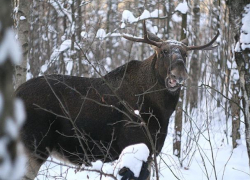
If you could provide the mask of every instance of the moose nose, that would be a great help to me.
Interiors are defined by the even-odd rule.
[[[178,77],[175,75],[171,74],[171,79],[175,80],[178,84],[183,84],[185,80],[182,76]]]
[[[181,72],[183,73],[178,73],[175,71],[171,71],[171,76],[170,74],[171,79],[175,80],[178,84],[183,84],[186,79],[188,78],[188,75],[185,69],[184,71]]]

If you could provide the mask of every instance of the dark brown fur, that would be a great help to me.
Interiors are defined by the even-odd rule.
[[[153,91],[165,88],[163,84],[157,83],[158,79],[154,74],[154,67],[152,64],[155,55],[142,62],[138,61],[132,61],[122,66],[107,74],[103,79],[99,78],[88,78],[60,75],[51,75],[32,79],[20,86],[16,92],[16,96],[21,97],[24,101],[26,108],[27,116],[27,120],[22,130],[21,136],[27,148],[37,156],[42,163],[49,156],[49,152],[55,151],[61,154],[72,163],[81,164],[87,160],[78,139],[75,137],[75,131],[71,122],[72,119],[78,128],[85,136],[82,140],[85,149],[87,149],[90,160],[100,159],[107,161],[116,159],[124,148],[129,145],[143,142],[152,150],[144,129],[141,126],[128,124],[131,120],[139,122],[133,112],[129,112],[120,101],[121,99],[129,108],[136,110],[142,108],[140,111],[142,117],[147,123],[154,140],[156,133],[160,130],[157,140],[157,151],[160,152],[166,136],[169,118],[173,112],[178,101],[179,91],[174,93],[170,93],[166,90],[158,91]],[[107,152],[102,148],[97,145],[108,147],[111,142],[112,145],[106,158]],[[143,95],[148,90],[153,92]],[[83,139],[88,139],[87,143]],[[150,118],[151,114],[155,116]]]

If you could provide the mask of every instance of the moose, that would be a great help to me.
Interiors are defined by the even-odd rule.
[[[123,35],[127,40],[144,43],[151,45],[155,53],[145,60],[141,61],[133,60],[115,69],[104,76],[99,78],[90,78],[62,75],[47,75],[34,78],[24,83],[16,90],[15,95],[23,100],[27,116],[26,121],[22,128],[20,136],[24,144],[26,153],[28,158],[27,167],[27,172],[24,179],[33,179],[36,177],[40,167],[51,154],[78,166],[84,165],[88,166],[92,162],[98,160],[105,162],[109,162],[117,159],[124,148],[128,146],[140,143],[144,143],[148,148],[150,152],[150,156],[159,154],[163,146],[166,136],[170,117],[175,110],[183,82],[188,78],[186,63],[187,52],[193,50],[213,50],[218,45],[213,45],[217,38],[220,32],[207,44],[200,46],[188,46],[187,39],[181,41],[171,40],[164,41],[154,34],[147,31],[145,21],[143,23],[143,38],[140,38],[128,35]],[[135,177],[143,180],[145,177]],[[127,179],[134,178],[133,175]],[[136,109],[140,113],[135,113]],[[122,175],[127,174],[123,172]]]

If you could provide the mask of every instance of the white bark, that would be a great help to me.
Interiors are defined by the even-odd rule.
[[[29,53],[29,41],[30,15],[30,6],[32,2],[31,0],[21,0],[17,1],[16,0],[18,9],[16,22],[17,28],[18,39],[20,42],[22,47],[23,55],[23,60],[20,65],[16,65],[15,72],[15,88],[16,88],[20,85],[26,81],[27,65]]]

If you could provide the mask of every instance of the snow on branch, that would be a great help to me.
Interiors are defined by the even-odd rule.
[[[185,14],[188,12],[188,6],[186,0],[185,0],[181,3],[179,3],[175,9],[175,11],[179,11],[180,13]]]
[[[162,14],[162,11],[157,9],[154,10],[154,11],[150,13],[148,10],[144,10],[142,14],[138,17],[136,18],[131,11],[128,10],[124,10],[122,14],[122,18],[121,22],[122,20],[121,28],[125,28],[125,24],[128,23],[130,24],[139,22],[139,21],[147,19],[157,19],[155,18],[163,19],[168,17],[166,16],[159,17],[160,14]]]
[[[122,18],[121,23],[122,21],[121,28],[125,28],[127,22],[128,24],[137,23],[140,21],[150,19],[165,19],[169,17],[167,15],[163,15],[162,17],[162,10],[155,9],[155,10],[150,13],[148,10],[144,10],[142,14],[138,17],[136,18],[131,11],[127,10],[124,10],[122,14]],[[181,12],[182,14],[186,14],[188,10],[188,6],[186,0],[184,0],[184,2],[179,4],[175,9],[175,11],[170,14],[170,16],[174,15],[177,12]]]
[[[69,21],[72,23],[72,17],[70,13],[69,13],[67,9],[64,8],[62,3],[60,2],[58,1],[60,0],[50,0],[49,2],[56,11],[58,15],[58,17],[63,17],[65,15],[67,16]]]

